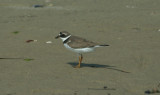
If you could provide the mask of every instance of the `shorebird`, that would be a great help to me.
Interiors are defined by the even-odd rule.
[[[79,54],[79,64],[74,68],[80,68],[81,63],[83,58],[82,54],[88,52],[94,51],[95,48],[108,46],[110,45],[103,44],[105,45],[101,44],[100,44],[90,41],[89,41],[83,38],[76,36],[71,35],[70,33],[66,31],[61,31],[63,32],[60,32],[58,36],[54,37],[57,39],[57,38],[61,38],[61,40],[62,40],[65,47],[70,50]]]

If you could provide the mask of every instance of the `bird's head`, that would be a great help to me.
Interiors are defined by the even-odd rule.
[[[67,32],[67,31],[64,31],[60,32],[58,36],[55,37],[55,39],[61,38],[62,40],[63,41],[64,41],[70,37],[71,36],[70,33]]]

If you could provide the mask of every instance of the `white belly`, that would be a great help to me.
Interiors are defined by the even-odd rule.
[[[94,46],[93,48],[82,48],[74,49],[70,47],[66,44],[64,44],[65,47],[70,50],[77,53],[83,53],[90,52],[94,50]]]

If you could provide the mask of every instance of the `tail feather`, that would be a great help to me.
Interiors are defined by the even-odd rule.
[[[103,47],[108,46],[110,45],[97,45],[94,47]]]
[[[108,45],[98,45],[101,46],[110,46]]]

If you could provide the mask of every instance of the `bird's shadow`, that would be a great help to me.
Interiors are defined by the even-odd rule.
[[[105,65],[97,64],[89,64],[81,63],[81,68],[85,67],[98,68],[103,68],[112,67],[116,67],[114,66]],[[70,62],[67,64],[69,64],[74,67],[79,63],[75,62]]]
[[[125,73],[131,73],[127,71],[126,71],[116,68],[116,66],[105,65],[99,64],[91,64],[81,63],[81,68],[85,67],[96,68],[104,68],[114,70]],[[79,63],[75,62],[68,62],[70,63],[66,63],[72,66],[73,67],[74,67]]]

